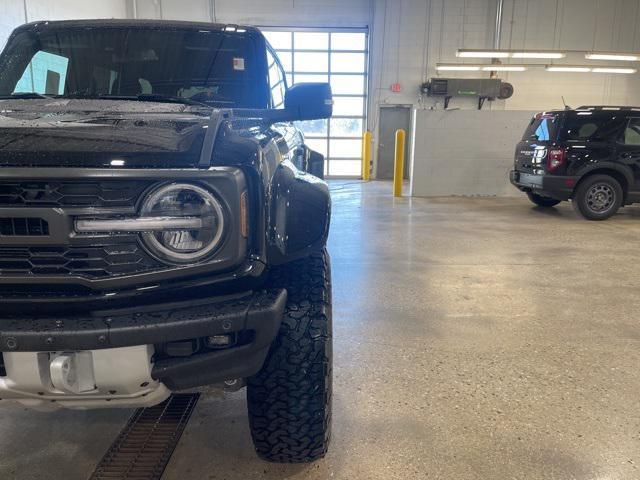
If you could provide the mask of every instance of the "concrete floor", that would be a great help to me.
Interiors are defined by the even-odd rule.
[[[568,203],[547,211],[534,208],[524,199],[392,199],[389,184],[333,182],[334,212],[330,248],[333,262],[335,333],[335,390],[333,442],[328,458],[309,466],[280,466],[261,462],[252,454],[243,392],[202,398],[163,478],[167,479],[430,479],[640,479],[640,262],[640,208],[628,208],[609,222],[593,223],[578,219]],[[0,409],[0,478],[39,479],[43,478],[86,479],[131,412],[123,411],[36,413],[4,403]]]

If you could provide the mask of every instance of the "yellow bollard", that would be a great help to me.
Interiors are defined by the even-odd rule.
[[[364,181],[369,181],[370,179],[371,160],[372,142],[372,134],[370,131],[366,131],[363,135],[362,142],[362,167],[361,176]]]
[[[395,147],[394,179],[393,184],[393,193],[394,197],[401,197],[402,193],[404,172],[405,150],[405,144],[406,132],[402,129],[396,130]]]

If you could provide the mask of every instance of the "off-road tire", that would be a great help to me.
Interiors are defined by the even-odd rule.
[[[330,441],[332,386],[332,341],[331,286],[329,257],[326,250],[306,258],[274,269],[270,275],[270,286],[287,288],[288,298],[279,333],[271,348],[264,366],[258,374],[248,380],[247,391],[249,422],[255,449],[260,457],[269,461],[285,463],[311,462],[325,456]]]
[[[608,175],[600,174],[588,177],[581,181],[575,191],[572,201],[574,209],[585,219],[597,221],[605,220],[616,214],[619,209],[622,205],[624,192],[620,184],[615,178]],[[606,209],[600,211],[594,209],[593,194],[599,188],[610,196]]]
[[[562,201],[548,197],[542,196],[528,191],[527,195],[530,201],[536,205],[540,207],[549,208],[558,205]]]

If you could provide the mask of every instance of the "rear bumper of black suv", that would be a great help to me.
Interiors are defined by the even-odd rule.
[[[138,345],[156,345],[156,352],[171,351],[165,347],[175,342],[195,345],[193,352],[174,356],[163,354],[154,359],[152,376],[171,389],[181,389],[217,383],[225,380],[249,377],[258,372],[263,364],[269,349],[278,332],[285,306],[287,294],[285,289],[271,289],[234,296],[211,298],[204,300],[157,305],[141,308],[95,313],[91,315],[49,318],[45,317],[20,317],[0,318],[0,352],[78,351],[116,348]],[[207,337],[229,335],[241,340],[237,345],[222,349],[206,348]]]
[[[510,173],[510,181],[515,187],[524,192],[529,192],[563,201],[569,200],[572,197],[575,185],[577,182],[577,177],[571,176],[539,175],[535,175],[513,170]]]

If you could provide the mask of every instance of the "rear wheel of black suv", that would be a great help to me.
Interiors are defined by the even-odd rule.
[[[248,409],[251,433],[257,453],[265,460],[287,463],[309,462],[322,458],[326,454],[330,438],[332,382],[332,339],[331,286],[329,257],[326,250],[284,266],[276,267],[271,274],[270,286],[287,288],[288,299],[280,330],[261,371],[248,381],[247,390]]]
[[[611,217],[618,211],[622,204],[623,198],[623,190],[619,182],[611,176],[601,174],[591,176],[581,181],[576,190],[573,197],[573,204],[574,208],[580,215],[589,220],[605,220]]]
[[[528,191],[527,195],[530,201],[536,205],[542,207],[552,207],[562,202],[558,200],[548,197],[542,196]]]

